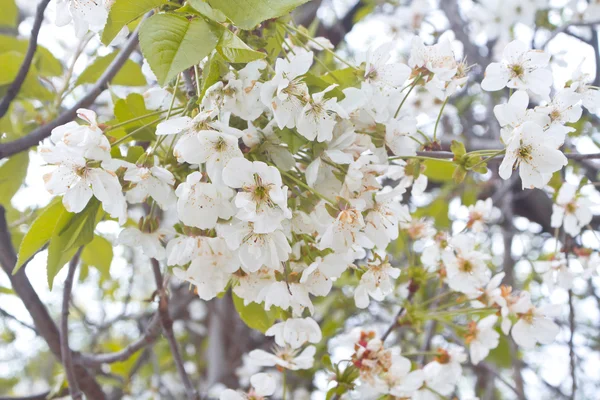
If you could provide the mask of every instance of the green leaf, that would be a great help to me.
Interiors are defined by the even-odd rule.
[[[16,266],[13,271],[14,275],[23,265],[45,245],[48,243],[54,231],[58,226],[59,220],[62,214],[66,211],[61,201],[57,199],[44,208],[28,229],[23,239],[19,248]]]
[[[349,87],[356,87],[361,80],[356,78],[358,78],[356,69],[348,67],[348,68],[341,69],[329,72],[320,77],[322,80],[330,84],[337,84],[342,89]]]
[[[216,48],[223,58],[229,62],[234,63],[246,63],[265,58],[267,54],[253,50],[237,36],[227,29],[223,28],[223,33],[219,42]]]
[[[309,72],[310,73],[305,74],[303,80],[308,86],[311,92],[318,92],[323,91],[333,84],[325,80],[321,77],[315,75]],[[336,87],[327,92],[324,97],[327,98],[337,97],[339,101],[346,97],[338,85]]]
[[[197,64],[213,50],[219,41],[219,32],[202,18],[196,18],[189,20],[182,16],[171,14],[157,14],[143,22],[140,31],[140,43],[143,54],[157,78],[160,85],[164,85],[185,69]]]
[[[2,67],[0,70],[0,85],[8,85],[14,80],[17,75],[22,62],[24,57],[19,53],[15,51],[11,51],[0,54],[0,64]]]
[[[188,0],[188,4],[199,13],[204,16],[216,22],[225,22],[226,16],[222,12],[217,9],[212,8],[209,4],[202,0]]]
[[[293,130],[288,128],[280,129],[276,129],[275,133],[282,142],[287,144],[289,150],[292,154],[296,154],[301,147],[308,143],[308,140],[302,136],[298,134]]]
[[[37,50],[35,54],[33,64],[42,76],[57,76],[62,75],[63,67],[60,61],[46,48],[38,44]],[[0,35],[0,53],[11,51],[16,51],[20,53],[24,56],[27,51],[29,43],[28,39],[18,39],[12,36],[4,35]]]
[[[201,91],[200,100],[203,98],[206,91],[209,88],[218,81],[222,73],[226,73],[225,72],[227,68],[222,57],[218,53],[214,53],[209,59],[204,68],[202,72],[202,84]]]
[[[100,207],[100,203],[96,198],[92,198],[84,209],[84,210],[79,213],[70,213],[70,219],[68,224],[57,233],[61,236],[69,239],[63,242],[65,250],[75,249],[92,241],[94,236],[94,230],[98,213]]]
[[[127,155],[125,159],[127,161],[131,163],[137,163],[141,156],[145,154],[145,151],[143,147],[139,146],[132,146],[127,149]]]
[[[151,112],[146,109],[143,96],[137,93],[130,93],[126,99],[120,99],[115,102],[114,110],[114,114],[118,121],[121,123],[149,114]],[[143,118],[126,124],[118,130],[110,131],[111,136],[118,137],[117,132],[128,133],[133,131],[158,119],[158,115],[156,115]],[[153,124],[139,131],[130,138],[133,140],[153,140],[155,137],[155,124]]]
[[[307,0],[207,0],[212,7],[220,10],[238,27],[244,29],[251,29],[263,21],[279,17],[290,12],[297,7],[309,1]]]
[[[266,38],[266,44],[263,46],[267,53],[267,58],[270,63],[274,63],[276,59],[280,54],[282,50],[284,39],[287,33],[283,24],[273,24],[265,28],[263,33]]]
[[[10,158],[0,166],[0,204],[4,205],[9,204],[12,198],[21,186],[25,178],[29,161],[29,156],[27,152],[21,152],[23,153],[18,153]]]
[[[453,179],[453,175],[455,168],[454,164],[450,161],[442,160],[425,160],[421,163],[427,167],[424,173],[429,179],[435,182],[444,182],[449,181]]]
[[[462,166],[458,165],[454,171],[452,177],[455,183],[459,184],[463,182],[467,174],[467,170]]]
[[[19,95],[22,98],[33,98],[42,101],[51,100],[53,97],[52,93],[37,79],[38,73],[37,69],[32,65],[20,90]],[[0,68],[0,86],[9,85],[16,77],[24,58],[24,55],[14,50],[12,50],[7,52],[0,54],[0,64],[3,68]]]
[[[100,273],[102,279],[110,279],[110,268],[113,257],[113,246],[108,240],[100,236],[96,235],[91,242],[84,247],[81,256],[81,260],[85,265],[94,266]]]
[[[266,311],[262,305],[257,303],[250,303],[246,306],[243,299],[232,293],[234,305],[240,317],[247,326],[253,329],[259,330],[260,332],[264,333],[275,323],[275,312],[273,310]]]
[[[127,60],[111,82],[112,85],[135,86],[145,86],[147,83],[146,79],[141,70],[141,68],[138,64],[131,60]],[[114,52],[108,55],[96,58],[82,73],[78,78],[75,85],[80,85],[86,83],[96,83],[101,76],[110,64],[115,58],[119,52]]]
[[[453,140],[450,147],[451,151],[454,155],[454,160],[458,160],[461,158],[466,154],[466,150],[464,144],[455,140]]]
[[[47,271],[48,287],[52,290],[54,278],[62,268],[74,255],[79,247],[83,246],[89,243],[93,240],[93,233],[98,215],[100,204],[98,200],[93,198],[81,213],[74,214],[64,210],[52,234],[48,248]]]
[[[18,18],[18,8],[14,0],[0,0],[0,8],[2,11],[0,14],[0,26],[15,27],[17,26]]]
[[[116,37],[123,27],[147,12],[164,4],[168,1],[166,0],[116,0],[111,6],[106,24],[102,33],[101,41],[105,45],[109,45],[112,40]]]

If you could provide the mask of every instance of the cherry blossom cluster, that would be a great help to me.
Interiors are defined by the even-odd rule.
[[[313,301],[330,293],[335,282],[353,276],[351,295],[360,310],[387,300],[408,302],[419,286],[431,280],[446,289],[452,311],[408,309],[399,318],[410,325],[436,315],[461,318],[457,332],[463,344],[440,347],[432,361],[412,364],[403,348],[386,346],[376,332],[359,329],[352,333],[353,355],[347,368],[356,368],[361,384],[357,390],[368,394],[427,399],[434,393],[451,396],[460,377],[468,348],[472,364],[480,363],[499,344],[500,331],[525,349],[552,342],[560,329],[553,321],[554,307],[534,305],[528,292],[517,292],[502,284],[504,273],[494,274],[489,245],[477,234],[486,230],[494,211],[490,198],[470,206],[464,231],[454,234],[436,229],[431,220],[414,216],[405,199],[424,193],[428,183],[418,152],[438,143],[421,132],[416,116],[421,113],[422,97],[443,104],[467,82],[469,66],[456,58],[447,39],[430,47],[414,36],[407,64],[392,61],[393,44],[386,44],[369,53],[365,64],[350,67],[358,78],[356,84],[342,89],[334,80],[319,86],[307,78],[315,57],[313,51],[289,44],[289,51],[272,66],[259,59],[236,71],[232,66],[224,77],[207,89],[196,110],[165,118],[156,128],[157,140],[135,164],[124,160],[117,145],[112,147],[91,110],[78,111],[85,124],[71,122],[55,129],[39,151],[46,163],[55,167],[44,177],[48,191],[60,196],[67,211],[80,213],[94,197],[123,226],[128,218],[128,204],[148,203],[150,210],[135,227],[129,226],[120,232],[119,243],[142,249],[145,255],[167,263],[175,277],[193,284],[200,299],[210,300],[230,289],[246,306],[257,302],[267,311],[280,310],[281,319],[265,332],[275,340],[273,351],[253,350],[246,360],[253,368],[248,392],[224,391],[220,399],[264,398],[276,393],[278,370],[310,370],[322,335]],[[598,102],[598,93],[581,73],[551,97],[552,76],[548,68],[549,56],[515,41],[506,47],[502,61],[488,66],[481,87],[488,91],[515,89],[507,102],[493,109],[501,126],[505,155],[498,173],[507,180],[517,166],[524,188],[544,188],[553,174],[568,163],[560,148],[583,110]],[[590,206],[577,187],[564,184],[557,194],[551,225],[576,236],[591,220]],[[386,253],[389,243],[402,239],[417,256],[410,265],[401,265]],[[565,263],[559,257],[538,266],[548,282],[560,281]],[[168,104],[149,95],[154,108],[167,108]],[[176,217],[176,223],[166,226],[166,216]],[[530,95],[541,102],[530,108]]]

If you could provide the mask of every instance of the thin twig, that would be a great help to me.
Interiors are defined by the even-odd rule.
[[[70,393],[72,399],[82,399],[82,394],[79,388],[73,366],[72,353],[69,344],[69,330],[68,326],[69,306],[75,272],[79,263],[79,260],[82,248],[80,248],[69,263],[68,272],[65,282],[63,292],[62,317],[61,322],[61,333],[60,337],[61,345],[61,353],[63,364],[65,371]]]
[[[131,357],[138,351],[155,342],[159,335],[161,325],[159,316],[156,314],[149,323],[144,333],[140,338],[133,342],[123,349],[116,352],[103,354],[80,354],[76,356],[75,361],[87,366],[97,366],[103,364],[107,364],[124,361],[128,360]]]
[[[170,316],[168,304],[169,300],[162,274],[160,270],[160,263],[155,259],[151,259],[151,261],[159,298],[159,304],[158,311],[164,334],[169,344],[176,367],[186,390],[186,395],[189,400],[200,400],[199,394],[194,387],[185,369],[183,361],[173,331],[173,322]]]
[[[99,79],[96,84],[89,89],[86,95],[82,98],[72,107],[50,122],[34,130],[28,134],[20,138],[10,142],[0,144],[0,159],[1,159],[26,150],[36,145],[44,139],[50,136],[52,130],[75,119],[79,108],[86,108],[93,104],[97,97],[108,87],[108,83],[112,80],[121,69],[129,58],[130,54],[134,51],[138,44],[138,36],[139,24],[138,27],[130,37],[125,45],[117,56],[111,63]]]
[[[403,306],[398,312],[395,317],[393,322],[390,326],[382,336],[380,341],[384,342],[394,329],[398,327],[400,323],[400,320],[404,313],[406,308]],[[411,281],[409,285],[409,293],[406,302],[410,303],[414,295],[419,288]]]
[[[4,116],[8,110],[12,102],[16,97],[20,90],[26,78],[31,66],[37,47],[38,37],[43,20],[45,11],[50,1],[51,0],[42,0],[37,7],[35,18],[32,29],[28,47],[25,57],[17,74],[6,93],[0,102],[0,119]]]
[[[4,317],[8,319],[10,319],[16,322],[22,326],[31,330],[37,335],[38,333],[35,327],[34,327],[23,321],[22,321],[13,315],[4,310],[0,308],[0,314]]]

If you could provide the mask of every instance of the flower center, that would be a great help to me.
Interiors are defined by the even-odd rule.
[[[470,273],[473,272],[474,268],[474,265],[468,260],[464,260],[464,259],[460,261],[459,268],[462,272]]]
[[[521,78],[523,75],[525,71],[525,70],[522,65],[516,64],[514,64],[509,67],[511,72],[512,72],[513,78]]]
[[[525,160],[529,160],[531,159],[532,147],[531,145],[524,145],[526,146],[521,146],[518,151],[518,157]]]

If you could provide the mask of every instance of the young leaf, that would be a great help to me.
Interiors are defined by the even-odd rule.
[[[222,12],[217,9],[212,8],[209,4],[202,0],[188,0],[188,4],[200,14],[207,18],[219,23],[225,22],[226,16]]]
[[[244,305],[244,300],[233,293],[232,294],[234,305],[240,317],[248,327],[258,330],[263,333],[273,325],[275,321],[275,312],[271,311],[266,311],[262,305],[257,303],[249,303],[248,305]]]
[[[17,27],[18,15],[19,12],[15,0],[0,0],[0,9],[3,11],[0,14],[0,26],[9,27]]]
[[[147,82],[138,64],[131,60],[127,60],[123,66],[119,71],[111,83],[114,85],[133,86],[145,86]],[[108,55],[96,58],[82,73],[78,78],[75,85],[80,85],[86,83],[95,83],[100,78],[102,74],[118,54],[118,52],[114,52]]]
[[[21,242],[18,253],[17,262],[13,271],[13,274],[19,270],[25,262],[38,252],[50,239],[57,225],[62,214],[66,211],[60,199],[56,199],[45,208],[41,212],[31,225]]]
[[[130,93],[126,99],[120,99],[115,102],[114,111],[115,116],[120,123],[122,123],[151,113],[146,108],[143,96],[137,93]],[[150,116],[125,124],[120,131],[122,133],[129,133],[156,120],[159,117],[155,115],[154,116]],[[154,124],[153,124],[132,135],[132,139],[147,140],[152,140],[155,138],[154,131],[155,131]],[[114,137],[119,137],[117,134],[119,130],[111,131],[108,133]]]
[[[17,153],[0,166],[0,204],[9,204],[12,198],[18,190],[23,182],[26,175],[29,162],[29,157],[28,153],[25,152],[21,153]]]
[[[230,31],[223,28],[223,33],[216,48],[219,53],[226,60],[232,63],[246,63],[265,58],[266,54],[254,50],[247,45],[238,37]]]
[[[34,62],[33,64],[42,76],[52,77],[61,75],[63,71],[63,67],[60,61],[46,48],[38,44],[38,46],[34,58]],[[26,39],[19,39],[12,36],[4,35],[0,35],[0,53],[11,51],[16,51],[20,53],[24,56],[27,51],[30,42]]]
[[[123,27],[147,12],[166,3],[168,0],[138,0],[134,1],[128,0],[117,0],[111,5],[107,22],[102,33],[101,42],[107,46],[117,35]]]
[[[202,72],[202,76],[201,91],[200,100],[202,99],[207,89],[218,81],[221,75],[221,73],[225,73],[226,69],[223,58],[217,53],[214,53],[209,59],[204,68]]]
[[[444,160],[426,160],[422,162],[426,167],[424,174],[431,180],[437,182],[442,182],[449,181],[453,179],[454,167],[454,163]]]
[[[81,256],[82,262],[87,265],[94,266],[100,273],[102,279],[110,279],[110,268],[113,257],[113,246],[108,240],[100,236],[96,235],[91,242],[84,247]]]
[[[197,64],[213,50],[218,43],[220,32],[203,19],[197,18],[189,20],[185,17],[172,14],[158,14],[144,21],[140,29],[140,43],[142,51],[157,78],[160,85],[164,85],[185,69]]]
[[[221,10],[237,27],[248,30],[253,28],[260,23],[268,19],[276,18],[288,13],[297,7],[309,1],[307,0],[280,0],[276,1],[268,0],[208,0],[208,3],[214,8]]]
[[[75,214],[64,211],[60,217],[52,235],[48,248],[47,271],[48,287],[52,290],[54,278],[60,270],[74,255],[78,248],[92,242],[100,205],[99,201],[94,198],[88,204],[84,210],[80,213]]]

